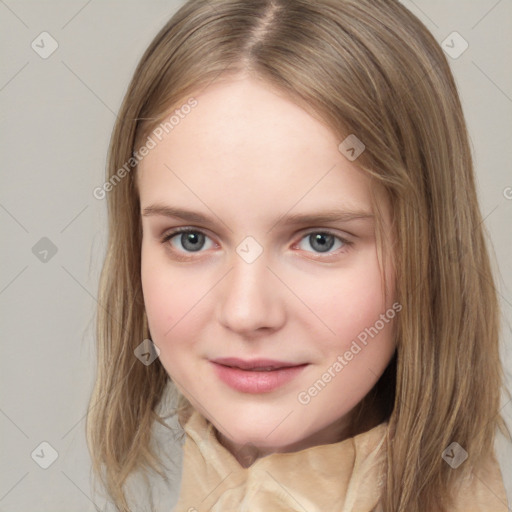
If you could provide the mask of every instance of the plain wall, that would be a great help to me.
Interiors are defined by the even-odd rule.
[[[106,155],[114,120],[135,66],[149,42],[182,2],[172,1],[63,1],[6,0],[0,3],[3,66],[0,77],[2,156],[2,185],[0,193],[0,221],[3,245],[0,273],[0,299],[2,334],[0,421],[2,454],[0,470],[0,512],[54,511],[92,511],[105,505],[92,494],[90,483],[90,461],[85,441],[85,417],[95,372],[94,320],[98,279],[105,249],[106,231],[106,202],[93,197],[93,189],[103,183]],[[474,153],[480,202],[500,270],[498,289],[504,313],[503,354],[510,388],[512,361],[512,283],[510,226],[512,222],[512,125],[512,74],[507,57],[512,44],[512,3],[507,0],[448,1],[434,0],[404,0],[404,4],[426,24],[440,44],[455,30],[470,44],[459,58],[449,58],[460,91]],[[511,504],[512,490],[512,466],[504,463],[512,459],[512,448],[500,437],[497,450]],[[48,442],[59,455],[49,469],[42,469],[30,455],[35,451],[48,461],[52,451],[41,442]],[[48,35],[42,45],[38,37],[45,30],[57,41],[58,49],[45,60],[39,55],[52,48]],[[504,399],[502,411],[512,429],[512,404]],[[176,498],[168,491],[161,508],[167,511]]]

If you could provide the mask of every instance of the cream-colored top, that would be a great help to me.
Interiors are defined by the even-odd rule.
[[[289,453],[273,453],[258,459],[245,469],[228,450],[218,441],[214,426],[198,412],[194,410],[184,427],[186,434],[184,449],[182,480],[179,500],[172,512],[380,512],[379,499],[384,477],[386,423],[382,423],[368,431],[334,444],[320,445]],[[454,512],[508,512],[507,501],[500,470],[494,456],[479,475],[464,483]]]

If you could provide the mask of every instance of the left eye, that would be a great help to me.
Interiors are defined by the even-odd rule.
[[[304,236],[299,244],[300,249],[307,250],[300,246],[305,242],[311,247],[313,248],[315,252],[324,253],[329,251],[338,243],[337,247],[334,248],[337,249],[349,244],[346,241],[332,234],[324,232],[314,232]]]
[[[197,252],[204,248],[206,240],[210,240],[210,245],[212,245],[211,240],[205,234],[200,231],[194,230],[189,230],[185,231],[180,231],[172,233],[165,237],[164,242],[169,240],[172,247],[181,251],[183,249],[187,252]],[[207,249],[211,247],[206,247]]]

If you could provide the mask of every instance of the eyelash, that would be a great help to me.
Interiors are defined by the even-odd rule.
[[[354,242],[341,237],[328,230],[311,230],[303,235],[300,239],[299,242],[313,234],[320,234],[332,236],[344,245],[338,249],[338,252],[329,252],[324,253],[320,252],[314,252],[320,259],[346,252],[354,243]],[[209,239],[208,235],[200,229],[186,227],[177,228],[163,235],[161,241],[162,244],[168,244],[172,239],[178,235],[185,233],[198,233],[203,235]],[[179,251],[178,259],[183,261],[193,259],[192,254],[205,252],[201,250],[196,251]],[[176,249],[170,248],[170,250],[176,253]],[[191,255],[189,256],[184,256],[184,254]]]

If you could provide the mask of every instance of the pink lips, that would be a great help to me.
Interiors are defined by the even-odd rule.
[[[219,358],[211,361],[218,376],[222,381],[234,389],[247,393],[266,393],[274,390],[288,382],[298,375],[308,363],[299,364],[266,359],[244,360],[236,358]]]

